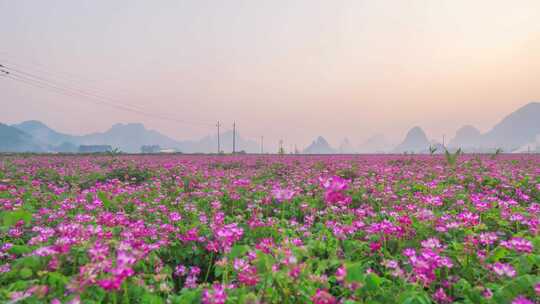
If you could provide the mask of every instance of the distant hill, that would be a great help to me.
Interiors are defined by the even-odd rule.
[[[192,153],[194,152],[213,153],[217,152],[217,134],[215,134],[204,137],[197,141],[188,141],[182,142],[183,151]],[[257,142],[243,138],[237,131],[236,133],[236,151],[244,151],[250,153],[256,153],[260,151],[260,146]],[[232,152],[233,134],[233,130],[229,130],[220,134],[220,144],[221,150],[227,153]]]
[[[349,142],[348,138],[344,138],[340,144],[338,150],[339,153],[344,154],[349,154],[354,153],[356,152],[354,148],[350,142]]]
[[[452,148],[461,148],[465,150],[474,149],[478,149],[479,146],[482,140],[482,134],[478,129],[471,125],[465,125],[456,131],[455,137],[451,140],[448,146]]]
[[[427,151],[429,149],[430,143],[424,131],[420,127],[416,126],[409,130],[403,142],[397,146],[393,151],[399,153],[407,152],[411,152],[418,153]]]
[[[142,145],[155,144],[165,147],[176,147],[180,144],[172,139],[155,131],[146,129],[143,124],[138,123],[118,124],[113,125],[109,130],[85,135],[71,135],[58,132],[39,121],[32,120],[20,123],[12,126],[31,135],[49,151],[62,152],[76,152],[79,145],[110,145],[123,151],[133,153],[139,152]]]
[[[513,151],[515,153],[526,153],[530,152],[539,153],[540,151],[540,134],[538,134],[534,140],[525,144],[519,148]]]
[[[29,120],[12,126],[30,135],[35,139],[40,142],[46,145],[55,146],[70,142],[73,143],[75,139],[75,136],[70,135],[58,132],[52,129],[43,123],[39,121],[35,120]]]
[[[101,133],[94,133],[76,137],[76,142],[80,145],[109,145],[114,148],[117,148],[124,152],[135,153],[139,153],[142,145],[158,145],[165,148],[177,148],[180,144],[178,142],[156,131],[152,130],[146,129],[144,125],[140,123],[129,123],[125,124],[119,123],[114,125],[106,131]]]
[[[337,152],[336,150],[332,148],[326,140],[321,136],[320,136],[315,140],[306,148],[303,151],[304,154],[333,154]]]
[[[42,152],[43,150],[34,140],[32,136],[16,128],[0,123],[0,152]]]
[[[363,153],[383,153],[388,151],[390,146],[390,145],[383,134],[376,134],[369,138],[361,144],[359,145],[358,152]]]
[[[509,152],[519,148],[528,143],[535,141],[537,135],[540,134],[540,103],[536,102],[532,102],[518,109],[504,118],[489,131],[482,136],[482,146],[485,148],[501,148],[505,151]]]
[[[191,140],[179,141],[153,130],[148,129],[141,123],[116,124],[106,131],[93,133],[85,135],[75,135],[59,132],[36,120],[29,120],[10,126],[1,124],[0,152],[30,151],[35,152],[77,152],[80,145],[107,145],[125,152],[139,153],[142,145],[157,145],[165,149],[172,149],[187,153],[217,153],[217,134],[212,134],[197,140]],[[506,116],[490,130],[484,134],[471,125],[466,125],[457,130],[456,135],[447,146],[451,151],[462,147],[465,151],[476,152],[489,152],[501,147],[506,152],[512,152],[530,150],[533,145],[536,150],[537,137],[540,133],[540,102],[531,102]],[[422,153],[427,153],[430,143],[421,127],[414,127],[407,133],[403,142],[393,149],[385,139],[383,135],[375,135],[364,142],[355,149],[347,138],[343,140],[337,149],[332,148],[324,138],[320,136],[305,149],[302,153],[315,154],[348,153],[358,152],[363,153],[407,152]],[[237,132],[236,137],[236,151],[245,151],[249,153],[257,153],[261,150],[258,142],[244,138]],[[221,134],[221,149],[226,152],[232,152],[232,131],[227,131]]]
[[[213,153],[217,152],[217,135],[210,135],[197,140],[178,141],[156,131],[147,129],[143,124],[139,123],[116,124],[104,132],[98,132],[85,135],[72,135],[59,132],[56,131],[40,121],[30,120],[11,126],[32,136],[35,145],[31,146],[42,152],[77,152],[80,145],[109,145],[114,148],[117,148],[124,152],[132,153],[136,153],[140,152],[141,147],[145,145],[157,145],[163,148],[169,148],[188,153]],[[258,152],[260,148],[258,143],[254,141],[245,139],[237,132],[236,137],[236,151]],[[221,134],[221,149],[226,152],[232,152],[232,131],[227,131]]]

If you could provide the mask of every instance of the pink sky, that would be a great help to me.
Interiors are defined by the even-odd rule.
[[[302,148],[320,134],[336,145],[346,136],[356,145],[375,133],[382,133],[396,141],[402,138],[408,129],[416,125],[422,126],[430,138],[452,137],[456,129],[465,124],[472,124],[484,132],[513,110],[531,101],[540,101],[540,1],[463,1],[314,1],[4,1],[0,0],[0,64],[17,64],[26,71],[67,81],[70,85],[98,91],[109,99],[141,109],[147,113],[188,121],[212,124],[219,120],[229,127],[235,119],[244,137],[257,139],[263,134],[269,148],[283,138],[286,145],[295,144]],[[0,121],[8,124],[30,119],[40,120],[61,131],[75,133],[101,132],[117,122],[139,122],[177,139],[197,138],[216,131],[212,127],[199,124],[171,122],[94,104],[83,98],[69,97],[0,77]]]

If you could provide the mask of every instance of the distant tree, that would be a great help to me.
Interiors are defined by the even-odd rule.
[[[503,149],[501,148],[497,148],[491,156],[492,159],[495,159],[499,154],[503,153]]]
[[[78,149],[78,152],[81,153],[105,153],[109,152],[113,150],[111,146],[109,145],[80,145]]]
[[[144,145],[142,146],[141,147],[141,153],[146,154],[155,153],[159,153],[161,149],[162,148],[158,145]]]
[[[106,152],[109,156],[114,157],[120,154],[122,154],[122,151],[118,148],[114,148]]]

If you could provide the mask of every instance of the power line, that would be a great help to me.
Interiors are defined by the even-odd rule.
[[[157,114],[152,114],[146,113],[143,109],[134,107],[128,104],[123,104],[105,96],[91,92],[86,89],[74,88],[72,86],[61,83],[57,81],[52,81],[45,77],[24,71],[23,70],[0,64],[0,68],[3,68],[20,77],[25,78],[29,81],[39,82],[39,83],[48,87],[52,86],[60,90],[66,90],[76,94],[85,95],[85,97],[95,98],[100,100],[102,104],[108,105],[113,104],[117,108],[122,109],[129,108],[132,112],[134,111],[139,114],[161,119],[169,120],[182,123],[193,124],[198,124],[208,126],[214,125],[209,123],[174,119]]]
[[[7,78],[35,87],[43,89],[51,90],[59,94],[65,95],[71,97],[76,97],[78,98],[83,97],[87,97],[82,95],[81,95],[67,91],[61,89],[56,87],[44,85],[44,84],[27,79],[19,76],[12,73],[7,74]],[[100,101],[88,100],[89,102],[100,105],[105,105],[122,110],[124,110],[140,114],[138,111],[114,105],[108,105]]]
[[[39,68],[40,64],[32,62],[31,64],[23,63],[19,60],[7,59],[2,55],[2,51],[0,51],[0,62],[4,62],[10,66],[21,69],[28,70],[35,74],[40,75],[44,75],[41,77],[46,77],[62,82],[66,82],[70,84],[75,84],[75,86],[81,87],[85,88],[86,91],[90,91],[96,94],[101,94],[107,96],[108,94],[100,88],[96,88],[96,85],[100,85],[100,82],[93,80],[77,75],[71,73],[54,71],[47,67],[40,65],[44,68]],[[126,91],[120,91],[116,88],[114,92],[120,92],[125,97],[132,95]]]
[[[0,51],[0,55],[2,58],[0,61],[7,62],[11,65],[18,66],[22,68],[30,69],[35,71],[39,71],[46,74],[53,75],[58,78],[68,79],[72,80],[77,78],[77,81],[92,82],[96,84],[101,82],[94,80],[90,79],[87,77],[79,75],[74,73],[63,71],[56,71],[52,70],[50,66],[47,66],[35,60],[31,59],[25,59],[24,62],[16,58],[19,57],[1,50]]]
[[[34,83],[39,84],[41,88],[51,88],[63,92],[68,92],[77,96],[83,96],[89,98],[94,98],[100,100],[99,104],[103,104],[107,105],[107,99],[82,91],[63,86],[37,77],[32,77],[32,75],[27,73],[23,73],[20,71],[16,70],[0,65],[0,67],[4,67],[9,74],[11,76],[26,80],[26,81]],[[118,108],[124,109],[128,108],[135,111],[143,111],[130,106],[124,105],[119,104],[115,102],[109,102],[109,105]]]
[[[37,81],[44,82],[48,84],[52,84],[56,86],[61,86],[66,87],[66,85],[55,81],[54,80],[50,80],[41,76],[26,72],[19,69],[14,68],[10,67],[4,67],[7,69],[11,71],[12,72],[18,73],[25,76],[33,79]],[[79,91],[78,92],[86,95],[90,95],[94,97],[107,100],[114,103],[119,103],[105,96],[101,95],[101,93],[96,93],[91,91],[87,89],[83,89],[75,87],[71,87],[67,88],[70,90]],[[128,105],[128,106],[133,107],[132,105]]]
[[[71,74],[65,74],[61,72],[54,71],[49,68],[39,68],[34,65],[21,63],[20,61],[15,61],[11,59],[6,59],[5,57],[1,57],[0,61],[10,66],[22,69],[29,70],[33,73],[37,74],[41,74],[48,77],[52,78],[56,80],[60,80],[65,81],[71,83],[77,83],[84,82],[87,87],[90,83],[97,84],[97,81],[87,79],[76,76],[71,76]],[[91,85],[93,89],[99,90],[95,86]]]
[[[95,104],[104,105],[121,110],[128,111],[149,117],[181,123],[197,125],[212,126],[213,124],[176,119],[157,114],[149,113],[129,105],[122,104],[103,96],[94,94],[80,89],[73,89],[72,87],[52,81],[44,77],[27,72],[20,69],[15,69],[4,64],[0,64],[0,70],[6,77],[32,86],[55,91],[57,93],[67,95],[71,97],[82,97],[88,100]]]

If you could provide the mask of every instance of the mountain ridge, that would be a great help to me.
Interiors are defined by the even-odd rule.
[[[78,145],[110,145],[125,152],[138,153],[143,145],[158,145],[162,148],[169,148],[188,153],[217,153],[217,134],[211,134],[195,140],[177,140],[167,136],[155,130],[148,129],[141,123],[116,123],[103,132],[97,132],[81,135],[74,135],[56,131],[39,120],[28,120],[20,123],[11,125],[1,124],[4,136],[0,144],[0,151],[57,152],[75,152]],[[451,149],[461,148],[467,152],[490,152],[501,147],[505,152],[520,151],[535,143],[540,135],[540,102],[530,102],[505,116],[488,131],[483,134],[472,125],[465,125],[459,128],[447,147]],[[383,135],[375,135],[371,137],[356,148],[352,146],[348,139],[344,138],[336,150],[321,136],[317,137],[303,152],[308,154],[361,153],[384,153],[389,152],[400,153],[404,152],[425,153],[433,143],[429,141],[423,129],[419,126],[415,126],[408,131],[401,143],[393,148],[387,143]],[[236,150],[251,153],[256,153],[260,151],[259,143],[242,137],[236,132]],[[221,147],[224,152],[232,152],[232,131],[228,130],[221,134]]]
[[[318,136],[310,145],[303,150],[303,154],[335,154],[336,150],[330,146],[330,145],[324,137],[320,136]]]
[[[425,151],[429,149],[430,143],[423,129],[419,126],[415,126],[408,131],[404,139],[399,145],[394,148],[394,152],[403,153],[401,152],[406,152],[419,153]]]

